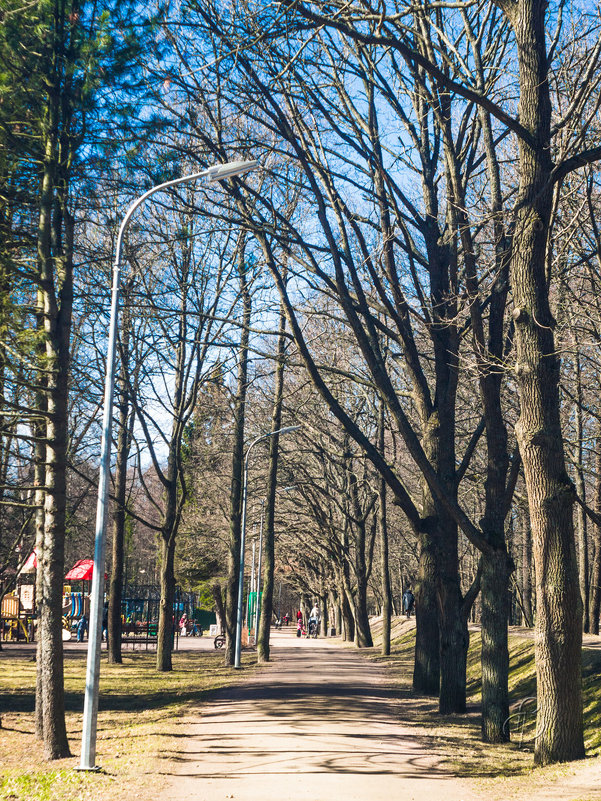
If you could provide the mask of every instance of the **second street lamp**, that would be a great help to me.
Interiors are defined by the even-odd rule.
[[[204,177],[213,182],[241,175],[258,167],[258,162],[253,160],[232,162],[213,166],[199,172],[158,184],[138,197],[129,207],[119,228],[113,272],[112,294],[107,351],[103,417],[95,537],[94,567],[90,600],[90,619],[87,661],[80,770],[96,770],[95,761],[102,621],[104,572],[106,537],[106,524],[109,492],[112,412],[114,391],[122,244],[125,232],[135,210],[147,199],[158,191]]]
[[[247,491],[248,471],[248,461],[251,450],[258,443],[276,434],[283,434],[292,432],[297,430],[301,427],[297,425],[283,428],[260,436],[251,442],[246,452],[244,463],[242,502],[241,537],[238,582],[238,593],[237,616],[235,650],[234,668],[240,668],[242,623],[243,603],[244,569],[246,526]]]

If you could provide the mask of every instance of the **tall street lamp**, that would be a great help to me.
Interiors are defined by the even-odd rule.
[[[125,232],[135,210],[147,199],[158,191],[201,178],[208,178],[210,183],[241,175],[257,167],[259,162],[252,160],[234,162],[213,166],[199,172],[158,184],[137,198],[129,207],[119,228],[113,272],[112,294],[107,351],[101,448],[95,538],[94,567],[91,594],[89,636],[87,662],[80,770],[96,770],[95,762],[101,641],[105,552],[106,538],[105,534],[109,493],[112,410],[114,393],[116,350],[122,245]]]
[[[261,514],[259,540],[258,569],[256,587],[256,597],[257,601],[255,625],[255,643],[258,644],[259,628],[261,609],[260,601],[261,597],[261,577],[262,563],[263,541],[264,515],[266,498],[264,497],[261,502]]]
[[[297,425],[279,429],[257,437],[248,447],[244,460],[241,533],[238,586],[238,600],[234,667],[240,669],[241,642],[243,604],[244,562],[245,553],[247,493],[248,469],[248,463],[249,455],[253,447],[258,443],[276,434],[283,434],[292,432],[297,430],[301,427]]]

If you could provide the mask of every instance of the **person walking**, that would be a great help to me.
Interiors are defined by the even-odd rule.
[[[415,597],[410,587],[403,594],[402,598],[403,606],[403,610],[406,614],[408,620],[411,616],[411,612],[413,611],[415,602]]]
[[[108,648],[108,622],[109,606],[108,602],[105,602],[103,607],[102,620],[102,627],[101,640],[105,639],[107,643]]]
[[[87,632],[88,628],[88,623],[87,618],[84,614],[78,621],[77,628],[77,642],[83,642],[85,637],[85,633]]]
[[[309,633],[316,637],[318,632],[320,621],[320,611],[316,602],[310,612],[309,623]]]

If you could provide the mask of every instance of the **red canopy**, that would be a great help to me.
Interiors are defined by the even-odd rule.
[[[36,570],[38,565],[37,556],[37,550],[35,547],[32,552],[27,559],[20,572],[23,573],[32,573]]]
[[[84,559],[76,562],[69,572],[65,575],[65,580],[92,580],[94,561],[93,559]],[[107,578],[107,574],[105,572],[105,579]]]

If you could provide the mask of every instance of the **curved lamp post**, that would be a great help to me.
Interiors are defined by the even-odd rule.
[[[239,565],[237,617],[234,668],[240,668],[241,642],[243,605],[244,561],[245,556],[246,522],[247,492],[248,468],[248,463],[249,455],[253,447],[258,443],[276,434],[283,434],[292,432],[297,430],[301,427],[297,425],[276,430],[260,436],[253,440],[247,449],[244,461],[243,487],[242,502],[241,536]]]
[[[105,378],[104,403],[95,538],[94,567],[91,594],[90,619],[85,692],[80,770],[97,770],[95,763],[102,619],[105,552],[106,538],[105,533],[109,493],[112,412],[114,392],[116,344],[117,336],[122,244],[125,232],[133,214],[144,201],[157,192],[182,183],[204,178],[214,182],[241,175],[257,167],[259,162],[253,161],[238,161],[210,167],[204,170],[156,185],[136,199],[129,207],[120,226],[117,239],[115,260],[113,268],[113,279]]]

